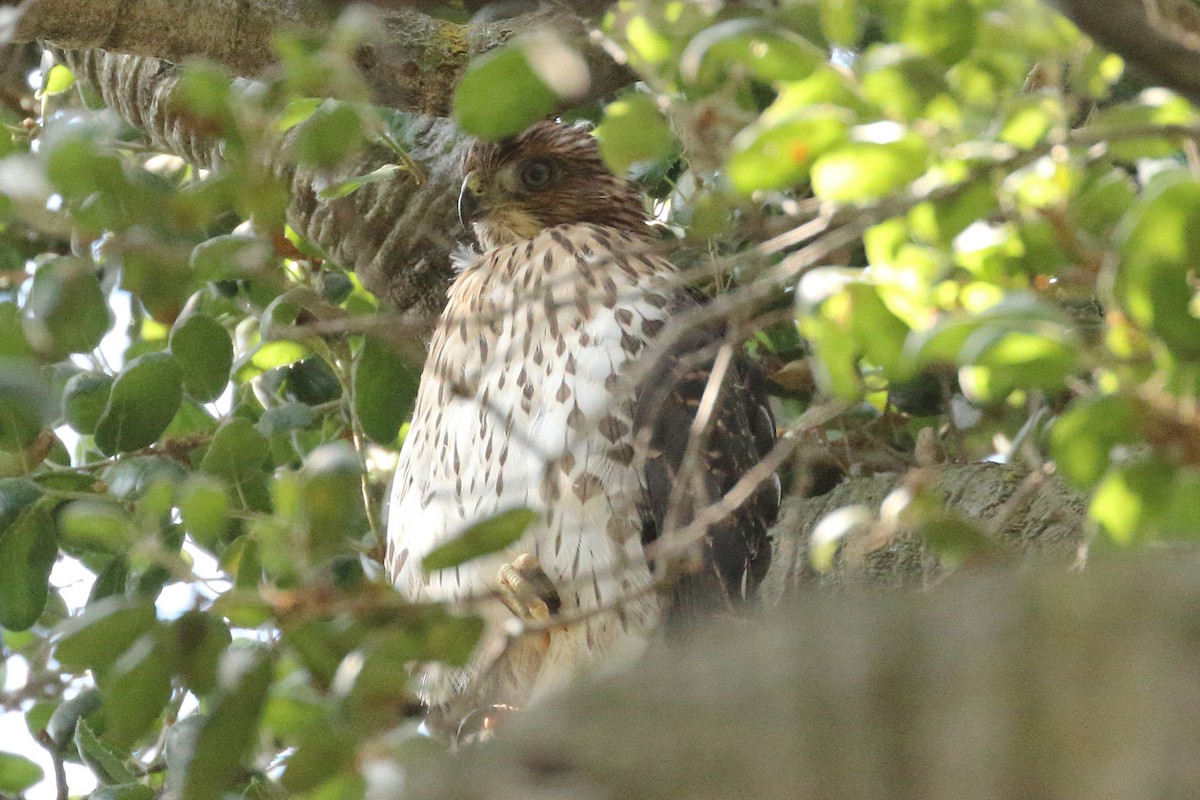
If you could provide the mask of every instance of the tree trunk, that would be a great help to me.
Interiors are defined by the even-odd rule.
[[[764,624],[721,624],[622,673],[593,680],[513,717],[493,741],[453,756],[437,756],[405,778],[404,800],[623,798],[627,800],[714,800],[741,797],[757,800],[873,800],[877,798],[1111,800],[1191,797],[1200,782],[1200,681],[1195,680],[1200,659],[1200,563],[1191,555],[1106,561],[1078,574],[1057,566],[961,575],[925,594],[847,591],[796,597]]]

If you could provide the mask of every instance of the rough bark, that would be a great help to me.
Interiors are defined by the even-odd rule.
[[[945,500],[946,508],[967,517],[989,531],[996,546],[987,557],[1002,560],[1016,560],[1025,555],[1038,554],[1071,564],[1085,538],[1086,500],[1053,476],[1029,475],[1022,470],[1001,464],[983,463],[967,465],[944,464],[907,476],[888,474],[848,480],[827,493],[813,498],[793,497],[786,501],[779,523],[773,532],[775,547],[773,564],[761,588],[764,605],[776,606],[798,591],[808,588],[868,584],[881,588],[912,588],[926,586],[946,572],[936,552],[911,530],[902,527],[882,533],[878,524],[845,540],[831,570],[820,572],[812,564],[809,541],[814,528],[829,512],[852,506],[862,506],[878,521],[882,502],[895,490],[916,480]]]
[[[713,800],[742,797],[758,800],[920,798],[927,800],[1185,798],[1200,784],[1200,683],[1195,678],[1200,656],[1200,566],[1194,554],[1142,559],[1118,558],[1076,574],[1057,566],[962,575],[924,593],[845,592],[806,594],[761,625],[719,625],[679,647],[655,654],[629,671],[591,681],[512,718],[493,741],[433,760],[405,775],[404,800],[623,798],[630,800]]]
[[[166,0],[93,0],[84,4],[70,0],[37,0],[24,11],[12,34],[15,41],[47,40],[62,48],[72,50],[98,49],[179,63],[190,58],[204,58],[223,65],[236,75],[253,78],[275,63],[274,37],[282,30],[293,29],[327,36],[336,23],[321,4],[305,0],[193,0],[185,3]],[[592,41],[582,20],[565,5],[554,5],[509,18],[463,25],[439,19],[409,8],[377,10],[369,35],[354,51],[354,61],[377,104],[426,115],[447,116],[456,86],[469,60],[528,32],[550,29],[579,50],[591,70],[590,98],[602,97],[631,82],[633,76]]]
[[[1153,80],[1180,93],[1194,103],[1200,103],[1200,10],[1188,0],[1110,0],[1106,2],[1095,2],[1091,0],[1047,0],[1047,4],[1061,12],[1101,45],[1117,53]]]

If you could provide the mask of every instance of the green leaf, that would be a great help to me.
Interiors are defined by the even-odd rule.
[[[130,514],[117,504],[98,500],[79,500],[69,504],[60,512],[58,521],[64,549],[74,552],[89,551],[117,554],[126,549],[133,541],[133,520]]]
[[[352,380],[355,411],[366,434],[377,443],[387,445],[394,442],[401,426],[410,417],[419,384],[421,367],[411,363],[387,344],[372,337],[366,337],[361,351],[354,365]]]
[[[812,183],[814,192],[823,199],[841,202],[865,203],[880,199],[904,187],[924,173],[928,153],[924,142],[913,134],[904,134],[900,139],[888,142],[857,141],[838,148],[820,157],[812,167]]]
[[[14,794],[18,794],[30,788],[44,777],[42,769],[35,763],[19,755],[0,751],[0,791]]]
[[[800,110],[783,117],[765,115],[762,122],[749,126],[735,137],[727,165],[730,180],[736,190],[744,194],[759,190],[788,189],[806,180],[814,161],[826,152],[844,142],[848,131],[847,115],[839,109],[823,106]]]
[[[97,372],[83,372],[72,377],[65,386],[62,401],[63,415],[67,423],[79,433],[90,434],[94,432],[108,402],[114,380],[112,376]]]
[[[277,260],[273,245],[267,239],[237,234],[215,236],[196,246],[191,253],[190,266],[197,280],[212,281],[243,279],[261,277]]]
[[[632,92],[606,106],[603,119],[595,131],[602,157],[611,170],[618,174],[625,173],[636,164],[655,163],[674,156],[677,151],[676,138],[652,98],[644,93]]]
[[[343,443],[330,443],[322,445],[309,454],[302,477],[301,494],[301,511],[308,537],[308,554],[314,564],[345,550],[347,536],[359,534],[366,527],[361,490],[361,465],[358,457],[350,446]]]
[[[262,566],[259,554],[259,546],[257,541],[247,535],[239,537],[230,543],[221,554],[220,563],[221,568],[232,576],[235,586],[240,589],[256,590],[262,580]],[[226,613],[234,623],[239,621],[232,612]],[[253,627],[254,624],[247,623],[247,627]]]
[[[55,64],[46,75],[40,90],[40,96],[50,96],[60,94],[69,89],[75,83],[75,76],[69,68],[62,64]]]
[[[170,698],[171,674],[167,652],[159,637],[154,632],[141,636],[116,660],[101,682],[104,715],[107,724],[103,734],[104,740],[124,749],[129,747],[150,730]]]
[[[353,106],[333,100],[326,100],[312,115],[293,129],[294,136],[289,143],[289,153],[299,166],[320,169],[334,168],[363,146],[365,139],[362,120]]]
[[[947,511],[935,514],[921,521],[919,531],[921,537],[942,562],[949,566],[957,566],[971,560],[994,557],[1002,551],[1000,545],[986,534],[975,522],[955,513]]]
[[[224,487],[218,482],[200,475],[194,475],[189,478],[182,488],[179,503],[179,509],[183,525],[198,543],[211,550],[225,533],[230,523],[229,516],[230,504]]]
[[[255,628],[263,625],[274,618],[273,607],[260,596],[257,590],[262,571],[260,565],[253,589],[243,584],[237,584],[236,588],[243,591],[228,592],[218,597],[213,606],[215,612],[229,619],[231,625],[242,628]],[[244,551],[248,553],[254,544],[250,541]],[[240,563],[244,564],[246,559],[242,558]]]
[[[55,524],[52,510],[58,502],[50,497],[37,501],[25,508],[7,528],[0,532],[0,627],[20,631],[30,628],[38,619],[46,605],[49,576],[58,552]]]
[[[538,515],[525,507],[504,511],[467,529],[450,540],[428,552],[422,561],[422,569],[427,572],[453,567],[477,557],[499,551],[515,543]]]
[[[50,358],[60,358],[72,352],[88,352],[98,345],[112,322],[105,297],[94,268],[89,262],[74,257],[58,257],[41,266],[35,274],[25,309],[24,333],[34,349]]]
[[[1079,357],[1078,349],[1068,331],[1023,332],[999,329],[989,326],[974,332],[964,343],[959,355],[960,363],[970,365],[959,372],[960,384],[967,398],[983,402],[999,402],[1017,389],[1040,389],[1052,392],[1062,388],[1068,376],[1076,370]]]
[[[1029,97],[1017,101],[1016,107],[1010,111],[999,134],[999,139],[1023,149],[1031,149],[1046,136],[1053,127],[1065,124],[1065,115],[1060,101],[1047,97]]]
[[[134,777],[122,758],[96,734],[88,720],[80,718],[75,728],[74,739],[80,759],[93,773],[101,784],[120,785],[134,781]]]
[[[1078,399],[1071,408],[1054,422],[1050,432],[1050,441],[1058,470],[1080,488],[1089,489],[1097,483],[1110,466],[1114,448],[1138,442],[1137,415],[1128,399],[1116,394]]]
[[[222,800],[225,791],[234,787],[245,771],[243,765],[259,735],[259,722],[272,679],[272,661],[263,647],[241,647],[226,651],[222,659],[220,692],[211,705],[211,711],[201,722],[193,751],[183,770],[181,800]]]
[[[337,377],[323,359],[315,357],[307,357],[287,367],[285,382],[285,393],[289,400],[295,400],[311,405],[319,405],[339,399],[342,395],[342,388]]]
[[[919,54],[933,57],[946,65],[954,64],[971,52],[981,28],[978,4],[969,0],[887,0],[893,12],[887,17],[890,34]]]
[[[826,61],[825,52],[791,31],[757,18],[739,18],[718,23],[693,37],[680,58],[680,72],[685,81],[707,88],[715,87],[725,74],[735,69],[745,72],[765,82],[802,80]]]
[[[89,605],[80,616],[71,618],[61,626],[59,639],[55,649],[55,658],[66,668],[78,672],[88,669],[102,669],[110,665],[140,637],[158,626],[153,603],[140,600],[127,600],[121,597],[110,597]]]
[[[847,48],[852,48],[858,43],[863,25],[863,15],[860,11],[856,0],[819,0],[820,23],[823,34],[830,43]]]
[[[199,695],[204,695],[216,686],[219,660],[232,640],[230,632],[224,621],[213,615],[193,610],[182,614],[171,626],[172,644],[177,665],[176,670],[189,689]]]
[[[172,98],[173,104],[185,110],[190,124],[212,129],[213,135],[219,135],[231,121],[232,94],[229,76],[221,66],[210,62],[192,59],[182,71],[178,86]]]
[[[46,729],[59,704],[50,700],[38,700],[29,705],[24,714],[24,720],[26,729],[35,739],[39,738],[41,732]]]
[[[6,363],[8,359],[13,359],[13,363],[18,363],[16,359],[26,359],[31,356],[33,351],[24,334],[20,307],[14,302],[0,302],[0,364]],[[1,375],[4,369],[0,369]]]
[[[185,242],[163,240],[139,234],[124,240],[121,249],[121,287],[137,297],[153,319],[168,325],[178,317],[194,287],[187,266],[191,247]]]
[[[8,478],[0,480],[0,537],[18,518],[22,512],[42,496],[42,490],[33,482],[24,478]]]
[[[1097,174],[1091,174],[1068,209],[1069,223],[1097,237],[1109,237],[1117,223],[1130,209],[1136,200],[1134,183],[1126,171],[1112,167],[1106,167]]]
[[[356,755],[355,743],[353,739],[321,726],[305,733],[301,737],[295,753],[289,758],[286,769],[281,778],[282,787],[289,793],[300,793],[316,788],[338,773],[352,766]]]
[[[386,164],[366,174],[349,177],[318,191],[318,198],[330,200],[348,196],[358,189],[365,185],[376,183],[384,183],[394,180],[398,174],[404,171],[404,166],[397,164]],[[335,304],[339,303],[348,295],[352,285],[341,272],[333,272],[328,274],[341,276],[345,283],[345,293],[338,299],[332,299],[323,291],[322,297]]]
[[[162,456],[138,456],[123,459],[109,467],[103,472],[102,477],[108,487],[110,494],[119,499],[128,501],[142,498],[159,484],[175,484],[183,480],[188,471],[176,460]]]
[[[52,418],[54,402],[49,385],[40,372],[31,364],[22,360],[0,358],[0,450],[18,451],[30,445]]]
[[[269,437],[296,430],[301,430],[311,427],[318,419],[317,412],[308,404],[297,402],[289,402],[266,410],[255,426],[262,434]]]
[[[1139,535],[1145,532],[1154,518],[1165,506],[1170,496],[1175,467],[1163,461],[1148,459],[1112,467],[1097,487],[1089,507],[1089,516],[1101,525],[1102,530],[1117,543],[1128,545],[1133,543]]]
[[[454,614],[441,607],[426,607],[405,619],[401,630],[392,630],[373,637],[360,648],[362,667],[349,691],[348,702],[368,706],[381,695],[387,695],[398,691],[401,679],[407,680],[407,676],[397,674],[388,664],[412,661],[436,661],[453,666],[464,666],[472,656],[485,625],[479,616]]]
[[[46,725],[46,731],[51,740],[60,750],[71,744],[75,737],[78,722],[101,707],[101,699],[99,691],[90,687],[82,690],[72,698],[64,701],[55,709]]]
[[[278,121],[278,131],[282,133],[303,122],[313,115],[321,105],[323,101],[319,98],[313,97],[297,97],[289,100]]]
[[[335,773],[316,788],[304,795],[309,800],[361,800],[367,795],[367,787],[365,778],[356,771]]]
[[[107,455],[139,449],[154,443],[171,422],[182,402],[182,371],[178,361],[168,353],[149,353],[133,360],[122,370],[112,387],[107,405],[96,426],[94,437],[97,446]]]
[[[949,197],[917,204],[910,212],[908,221],[914,236],[945,248],[950,248],[955,237],[975,221],[986,219],[997,205],[995,186],[989,180],[977,180],[969,184]],[[890,260],[897,259],[905,242],[901,242]],[[871,230],[879,230],[889,223],[885,223]],[[873,265],[881,262],[876,259],[871,259]]]
[[[87,604],[89,606],[105,598],[124,595],[130,569],[130,562],[126,553],[119,553],[112,558],[99,573],[89,593]]]
[[[1156,515],[1151,532],[1160,538],[1200,540],[1200,476],[1195,468],[1185,468],[1176,471],[1171,482],[1168,498]]]
[[[943,66],[934,59],[918,55],[900,45],[875,45],[868,50],[861,62],[863,72],[862,85],[863,95],[894,119],[913,120],[925,115],[928,104],[936,98],[945,96],[949,91]]]
[[[814,363],[815,375],[822,386],[845,399],[855,399],[861,395],[863,387],[858,368],[859,357],[866,357],[875,366],[884,368],[890,380],[902,381],[912,377],[915,367],[903,347],[909,332],[907,325],[889,309],[879,295],[880,288],[865,281],[858,271],[828,268],[813,271],[801,281],[799,295],[802,301],[798,322],[800,332],[810,340],[817,356]]]
[[[204,314],[193,314],[176,322],[170,336],[170,352],[178,361],[182,371],[184,389],[194,399],[200,402],[208,402],[218,398],[228,385],[233,359],[233,345],[229,333],[213,318]]]
[[[1133,101],[1108,105],[1099,109],[1089,124],[1094,130],[1111,135],[1114,139],[1106,145],[1110,154],[1116,160],[1132,162],[1145,158],[1166,158],[1179,153],[1182,146],[1179,137],[1152,135],[1136,138],[1120,135],[1123,130],[1147,130],[1166,125],[1193,125],[1197,119],[1197,112],[1191,104],[1177,95],[1157,89],[1141,92]]]
[[[547,116],[556,108],[558,96],[534,69],[524,47],[519,44],[511,44],[491,51],[471,61],[464,73],[453,99],[453,119],[467,133],[480,138],[494,140],[519,133],[534,122]]]
[[[154,800],[156,792],[147,785],[131,782],[99,787],[88,796],[88,800]]]
[[[1121,260],[1114,288],[1118,299],[1136,322],[1157,334],[1178,357],[1190,360],[1200,359],[1200,319],[1193,309],[1192,272],[1200,257],[1200,185],[1181,170],[1169,175],[1159,177],[1153,191],[1134,207],[1123,224],[1126,233],[1121,244]]]
[[[80,202],[91,199],[93,204],[86,210],[91,222],[104,224],[118,224],[124,222],[120,200],[129,186],[119,160],[111,152],[103,152],[97,145],[97,140],[107,134],[100,125],[87,126],[63,126],[64,131],[43,144],[46,154],[46,175],[65,198]]]
[[[270,341],[262,344],[251,354],[239,358],[235,366],[235,379],[241,384],[269,370],[297,362],[309,355],[309,350],[298,343],[286,341]]]
[[[258,477],[265,471],[269,454],[269,442],[247,418],[235,417],[221,426],[217,431],[200,464],[200,471],[224,478],[235,486]]]

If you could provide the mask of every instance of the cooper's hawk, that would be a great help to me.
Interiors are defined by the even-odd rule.
[[[769,528],[779,507],[778,481],[768,473],[748,500],[675,548],[662,540],[721,498],[774,445],[774,424],[755,370],[723,343],[720,330],[689,330],[668,348],[656,342],[672,317],[697,305],[694,295],[672,280],[674,267],[658,255],[637,186],[606,171],[591,133],[579,128],[544,122],[505,142],[473,144],[465,159],[460,215],[472,225],[484,252],[466,266],[453,284],[423,371],[411,427],[402,449],[392,490],[388,527],[388,571],[399,590],[413,600],[470,601],[490,622],[477,658],[468,669],[422,668],[421,694],[433,706],[469,695],[471,702],[517,704],[616,651],[637,649],[672,607],[742,602],[754,591],[770,560]],[[427,574],[420,562],[431,549],[496,513],[523,506],[538,517],[509,551]],[[505,648],[503,629],[515,612],[528,619],[551,615],[563,625]],[[708,387],[714,361],[722,363],[720,379]]]

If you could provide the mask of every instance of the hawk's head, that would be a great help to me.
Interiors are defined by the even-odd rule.
[[[477,142],[469,148],[463,163],[464,178],[459,200],[459,213],[464,225],[472,225],[482,247],[489,248],[533,237],[546,228],[569,223],[591,223],[615,227],[640,235],[647,235],[645,210],[637,184],[609,173],[601,159],[595,138],[585,129],[552,122],[540,122],[513,138],[495,142]]]

